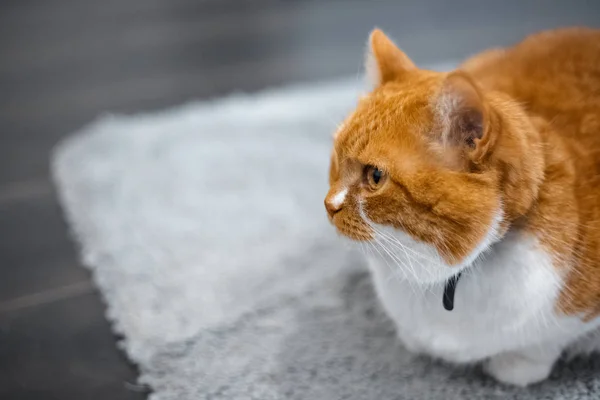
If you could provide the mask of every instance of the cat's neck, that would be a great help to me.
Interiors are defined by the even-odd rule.
[[[575,189],[578,185],[575,164],[577,157],[571,153],[571,149],[565,139],[554,130],[550,122],[537,115],[529,115],[519,103],[512,101],[508,107],[505,102],[496,115],[502,122],[502,135],[503,141],[498,148],[497,161],[497,170],[499,174],[499,182],[503,191],[504,226],[505,230],[525,230],[535,235],[540,241],[541,245],[557,258],[555,262],[564,266],[571,265],[576,262],[573,250],[577,245],[581,217],[578,210]]]
[[[507,96],[499,93],[492,93],[489,100],[491,106],[490,119],[491,128],[499,132],[497,144],[490,161],[491,167],[497,175],[498,183],[502,191],[502,201],[505,224],[507,228],[514,222],[527,215],[537,203],[541,187],[545,184],[546,176],[546,159],[544,149],[545,136],[542,130],[544,126],[537,118],[530,116],[520,104]]]

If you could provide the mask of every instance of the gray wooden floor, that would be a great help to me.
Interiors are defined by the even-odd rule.
[[[488,46],[508,44],[538,29],[577,24],[600,26],[600,1],[509,0],[492,2],[477,0],[352,1],[248,0],[4,0],[0,2],[0,399],[143,399],[143,389],[135,386],[136,371],[116,348],[99,296],[91,285],[88,273],[79,265],[49,179],[48,162],[51,149],[58,140],[106,111],[123,112],[158,109],[194,99],[215,97],[235,90],[253,91],[280,84],[354,74],[360,70],[363,48],[368,31],[376,25],[386,29],[419,64],[447,59],[459,59]]]

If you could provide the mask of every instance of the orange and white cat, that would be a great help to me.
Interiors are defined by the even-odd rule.
[[[420,69],[378,29],[371,34],[367,70],[374,86],[336,132],[330,171],[330,190],[324,202],[331,221],[342,235],[367,244],[370,265],[378,296],[397,327],[399,337],[409,350],[460,363],[483,361],[485,370],[499,381],[522,386],[544,380],[563,351],[569,348],[594,348],[600,320],[600,30],[571,28],[538,33],[511,48],[489,50],[467,61],[457,70],[446,74]]]

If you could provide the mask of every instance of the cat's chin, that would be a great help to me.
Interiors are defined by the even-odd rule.
[[[455,275],[469,268],[469,264],[464,263],[457,266],[448,265],[439,255],[433,247],[420,243],[416,246],[408,247],[405,243],[385,241],[377,238],[370,240],[361,240],[338,232],[340,238],[347,246],[361,251],[366,257],[371,267],[384,267],[389,273],[390,279],[397,279],[409,282],[414,285],[427,286],[442,284]]]
[[[370,241],[371,253],[369,257],[390,269],[390,278],[402,279],[420,285],[431,285],[442,284],[454,276],[470,268],[486,252],[490,249],[493,244],[500,240],[499,227],[502,220],[502,213],[498,212],[494,217],[488,233],[470,254],[458,263],[450,266],[440,255],[435,247],[429,244],[416,240],[403,231],[384,225],[371,224],[375,232],[375,237]]]
[[[389,278],[406,281],[415,286],[422,286],[426,287],[445,284],[449,279],[471,268],[484,253],[500,238],[496,235],[499,218],[490,229],[490,234],[478,245],[474,251],[458,263],[454,265],[448,264],[439,254],[435,247],[425,243],[417,241],[402,231],[387,226],[372,224],[375,228],[375,236],[370,239],[359,239],[355,237],[351,237],[342,232],[338,232],[345,243],[360,250],[366,255],[371,267],[385,268],[389,274]]]
[[[446,284],[445,283],[451,278],[469,268],[468,265],[456,267],[443,264],[418,264],[413,261],[411,266],[406,259],[399,262],[395,254],[393,257],[382,251],[383,254],[372,253],[367,256],[371,268],[384,268],[389,274],[389,280],[396,279],[409,282],[414,286],[421,286],[426,287]]]
[[[501,219],[496,217],[489,233],[475,249],[461,261],[452,265],[447,263],[434,246],[416,240],[404,232],[391,227],[372,223],[368,224],[375,229],[371,237],[358,237],[337,229],[339,238],[349,247],[361,251],[369,261],[370,266],[376,265],[384,268],[388,271],[390,280],[395,279],[409,282],[414,286],[420,286],[427,287],[445,284],[451,278],[473,267],[478,261],[500,238],[497,234],[497,228]]]

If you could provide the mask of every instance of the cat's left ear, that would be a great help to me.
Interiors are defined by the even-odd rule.
[[[494,144],[495,139],[489,131],[489,114],[485,99],[480,88],[465,72],[456,71],[449,74],[445,79],[434,105],[440,126],[442,143],[446,146],[464,148],[470,154],[470,158],[474,161],[479,161],[490,151]]]
[[[372,86],[375,87],[396,79],[400,78],[405,72],[416,69],[415,65],[405,53],[401,50],[379,29],[374,29],[371,33],[369,39],[369,47],[366,56],[365,67],[368,78]]]

